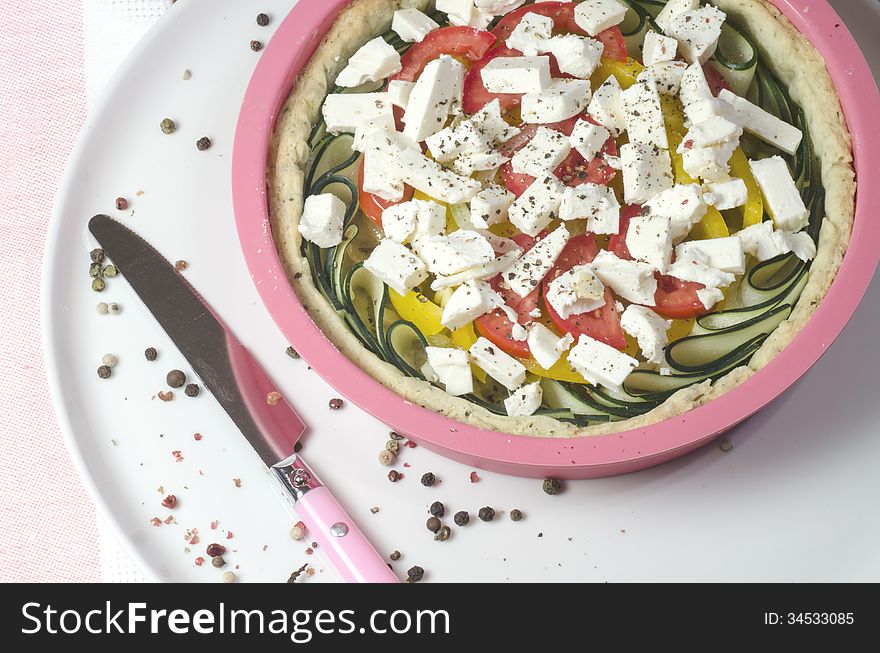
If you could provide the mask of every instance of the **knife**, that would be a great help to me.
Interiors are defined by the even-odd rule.
[[[276,490],[301,519],[347,582],[400,582],[397,577],[338,502],[293,448],[305,429],[305,424],[276,388],[254,357],[247,351],[191,285],[144,239],[107,215],[96,215],[89,221],[89,229],[106,253],[187,360],[204,385],[214,396],[268,468]]]

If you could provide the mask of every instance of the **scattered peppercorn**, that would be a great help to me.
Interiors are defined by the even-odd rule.
[[[546,494],[550,495],[554,495],[558,494],[561,490],[561,485],[559,480],[552,478],[548,478],[543,481],[543,490]]]
[[[269,25],[270,19],[268,15],[264,13],[257,14],[256,21],[257,25],[264,27]]]
[[[145,349],[144,353],[146,360],[152,362],[156,360],[158,356],[158,353],[156,349],[152,347],[148,347],[150,348]]]
[[[280,393],[276,391],[272,391],[267,394],[266,399],[266,403],[271,406],[275,406],[281,401],[282,397]]]
[[[94,278],[91,285],[93,291],[98,292],[103,292],[106,287],[106,282],[101,278]]]
[[[188,383],[185,388],[185,394],[189,397],[197,397],[200,393],[200,386],[194,383]]]
[[[102,276],[101,265],[98,263],[92,263],[89,268],[89,276],[92,278],[97,278]]]
[[[397,550],[393,550],[389,556],[389,557],[392,561],[396,561],[400,559],[401,557],[401,553]]]
[[[115,201],[115,205],[117,210],[122,211],[128,209],[129,204],[127,199],[122,197],[117,197]]]
[[[390,440],[386,442],[385,449],[391,453],[395,455],[399,454],[400,449],[400,445],[399,441],[394,440]]]
[[[431,487],[435,484],[436,480],[436,476],[432,473],[428,472],[421,477],[421,481],[422,485],[427,487]]]
[[[251,49],[255,52],[262,50],[263,46],[262,42],[258,40],[251,40],[250,45]]]
[[[453,518],[455,524],[460,527],[469,524],[470,520],[469,512],[464,511],[456,512]]]
[[[342,408],[343,404],[343,400],[340,398],[331,398],[328,404],[331,410],[338,410]]]
[[[298,525],[296,525],[290,529],[290,535],[293,540],[298,541],[303,539],[305,535],[305,529]]]
[[[426,528],[433,533],[437,533],[440,529],[442,524],[439,518],[433,516],[428,518],[426,522]]]
[[[177,260],[174,265],[175,270],[179,272],[188,269],[189,265],[187,261],[183,260]]]
[[[96,306],[96,310],[98,314],[102,315],[106,315],[109,311],[109,307],[107,303],[103,302],[99,302]]]
[[[395,470],[390,470],[387,476],[389,481],[393,482],[397,482],[399,480],[400,476],[399,472]]]
[[[308,562],[296,570],[291,574],[287,581],[288,584],[293,583],[301,576],[303,572],[305,572],[308,566]]]
[[[103,356],[102,360],[102,364],[111,368],[116,366],[118,362],[118,358],[113,354],[108,353]]]
[[[183,73],[182,77],[184,81],[188,81],[192,77],[192,73],[190,69],[185,69]]]
[[[226,553],[226,547],[218,543],[212,543],[207,546],[206,550],[207,556],[213,557],[222,555]]]
[[[100,263],[104,260],[105,254],[102,248],[97,248],[90,251],[90,259],[96,263]]]
[[[121,306],[117,303],[111,303],[108,305],[108,309],[109,313],[115,315],[120,313],[122,309],[121,310]]]
[[[495,516],[495,512],[493,508],[487,506],[480,509],[478,513],[479,519],[484,522],[492,522]]]
[[[518,509],[511,510],[509,515],[511,520],[515,522],[521,521],[523,517],[522,511]]]
[[[223,574],[222,579],[223,583],[235,583],[237,578],[235,572],[228,571]]]
[[[225,559],[222,556],[218,555],[213,557],[212,557],[211,561],[213,566],[216,568],[222,568],[226,563]]]
[[[164,118],[160,123],[160,127],[161,131],[165,134],[173,134],[176,130],[176,125],[175,121],[169,118]]]
[[[174,398],[174,393],[171,391],[159,391],[157,396],[161,401],[166,402],[171,402]]]
[[[727,438],[723,438],[720,443],[720,449],[724,452],[730,452],[734,447],[732,441]]]
[[[447,541],[451,535],[451,529],[447,526],[443,526],[436,533],[434,539],[441,542]]]
[[[118,275],[118,269],[113,265],[109,264],[102,269],[102,273],[103,277],[112,278]]]
[[[186,374],[180,370],[175,369],[167,373],[166,380],[167,385],[172,388],[178,388],[183,387],[186,382]]]
[[[443,503],[438,501],[434,501],[429,508],[429,513],[436,517],[443,517],[445,514],[445,507]]]
[[[163,499],[162,504],[165,508],[173,509],[177,506],[178,502],[176,495],[170,494]]]
[[[286,355],[293,359],[298,359],[301,357],[298,353],[292,346],[288,346],[286,350]]]
[[[212,144],[211,140],[207,137],[202,137],[196,141],[196,146],[199,151],[204,151],[210,148]]]
[[[410,568],[407,572],[407,582],[412,583],[418,582],[422,580],[424,576],[424,569],[417,565]]]
[[[392,430],[389,434],[390,439],[397,441],[403,440],[403,436],[393,431]]]
[[[384,448],[379,454],[378,459],[381,464],[385,466],[390,466],[394,463],[395,459],[394,453]]]
[[[105,365],[101,365],[97,370],[98,377],[102,379],[109,379],[112,374],[112,370],[109,366]]]

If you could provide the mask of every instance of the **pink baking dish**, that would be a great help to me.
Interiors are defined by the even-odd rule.
[[[281,331],[319,374],[346,397],[387,424],[434,451],[472,466],[521,476],[575,479],[599,477],[631,472],[670,460],[696,449],[755,413],[786,390],[820,358],[844,327],[863,296],[880,258],[880,222],[870,211],[880,205],[880,184],[860,185],[852,240],[835,283],[807,326],[781,354],[746,383],[714,401],[678,417],[647,427],[607,436],[569,439],[523,437],[476,428],[408,403],[383,386],[340,353],[311,320],[288,283],[272,239],[266,201],[266,165],[269,142],[278,113],[299,72],[347,0],[300,0],[282,23],[263,54],[247,89],[235,134],[232,179],[235,216],[242,249],[261,297]],[[867,63],[842,21],[824,0],[771,0],[822,53],[837,86],[853,139],[857,177],[871,180],[880,174],[880,95]]]

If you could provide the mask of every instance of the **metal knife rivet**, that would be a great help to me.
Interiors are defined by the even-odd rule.
[[[344,537],[349,531],[348,525],[343,522],[336,522],[331,526],[330,531],[331,535],[338,538]]]
[[[307,471],[298,469],[299,470],[294,471],[291,479],[292,483],[295,488],[302,488],[308,486],[311,480],[311,476]]]

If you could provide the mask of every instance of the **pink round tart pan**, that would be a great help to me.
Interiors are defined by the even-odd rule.
[[[852,240],[834,284],[808,324],[784,351],[746,383],[706,405],[656,425],[607,436],[569,439],[523,437],[476,428],[408,403],[376,381],[338,351],[311,320],[288,283],[273,242],[269,222],[266,191],[266,167],[268,148],[276,117],[301,70],[347,0],[300,0],[281,24],[255,70],[243,102],[235,136],[232,175],[234,210],[242,249],[261,297],[277,325],[313,368],[343,395],[382,421],[434,451],[473,466],[514,475],[574,479],[599,477],[631,472],[665,462],[696,449],[752,415],[785,391],[818,360],[844,328],[865,292],[880,258],[880,222],[869,212],[880,203],[880,185],[860,184]],[[870,180],[880,174],[880,96],[866,60],[840,19],[824,0],[771,0],[823,54],[841,98],[853,141],[857,177]]]

